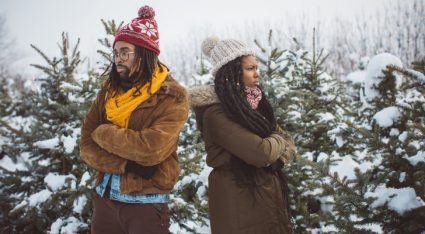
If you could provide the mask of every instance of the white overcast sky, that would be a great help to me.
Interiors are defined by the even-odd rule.
[[[16,63],[20,70],[31,71],[26,64],[33,63],[42,63],[40,57],[30,48],[30,44],[34,44],[51,56],[58,55],[58,48],[55,44],[60,41],[61,32],[67,31],[71,39],[81,38],[81,52],[87,56],[93,56],[97,48],[97,39],[104,36],[103,27],[99,19],[114,19],[119,22],[123,21],[127,22],[131,19],[136,17],[139,7],[146,5],[152,6],[156,12],[156,19],[159,25],[160,41],[161,48],[172,45],[178,41],[182,41],[193,28],[211,28],[211,32],[216,32],[223,28],[249,21],[269,21],[278,20],[283,18],[288,19],[287,15],[297,16],[306,14],[314,20],[319,20],[329,17],[348,17],[375,10],[384,4],[384,0],[259,0],[255,1],[249,0],[180,0],[176,1],[168,0],[143,1],[129,0],[6,0],[0,0],[0,12],[6,19],[6,27],[9,35],[15,39],[15,46],[20,55]]]

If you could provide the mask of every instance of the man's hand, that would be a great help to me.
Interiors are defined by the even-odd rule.
[[[131,172],[136,174],[144,179],[151,179],[155,173],[157,169],[158,165],[150,166],[144,166],[136,163],[136,162],[129,160],[127,163],[125,171],[127,172]]]

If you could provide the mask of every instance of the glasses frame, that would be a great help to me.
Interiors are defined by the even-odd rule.
[[[136,52],[132,51],[123,51],[119,52],[116,52],[118,53],[112,52],[111,54],[112,62],[116,62],[115,61],[117,55],[121,60],[123,62],[127,61],[129,59],[130,55],[130,54],[134,54]],[[122,57],[125,56],[122,54],[127,54],[127,56],[126,57]]]

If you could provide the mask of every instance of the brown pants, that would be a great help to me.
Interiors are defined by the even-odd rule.
[[[113,201],[102,197],[94,192],[92,201],[94,209],[92,220],[91,229],[91,234],[165,234],[169,234],[169,212],[168,205],[164,203],[142,204],[132,204]]]

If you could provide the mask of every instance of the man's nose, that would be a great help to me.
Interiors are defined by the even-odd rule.
[[[114,59],[116,65],[117,64],[122,64],[122,60],[118,55],[118,57]]]

